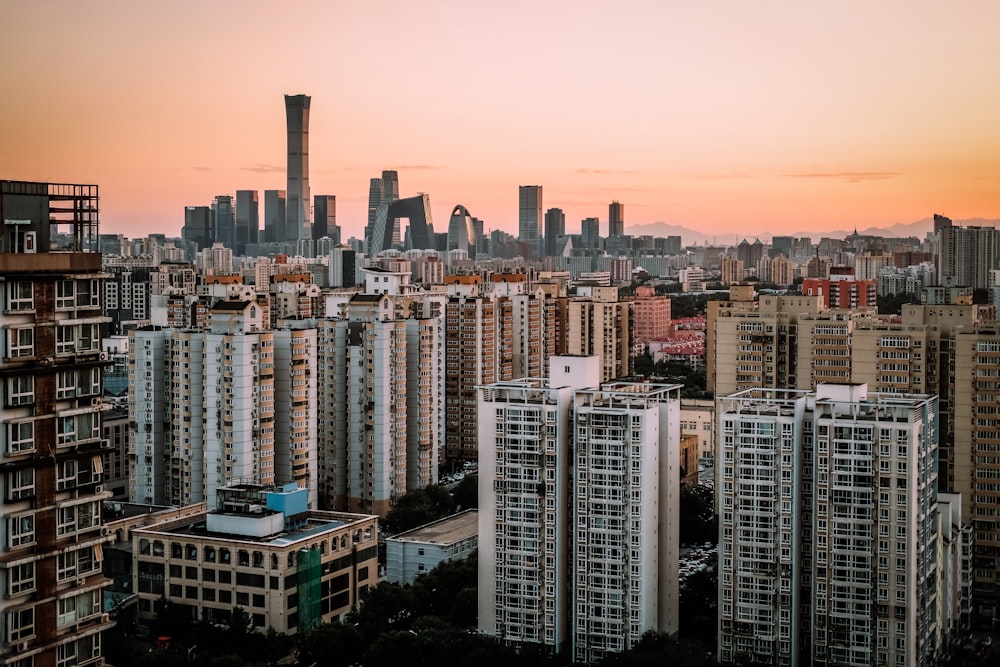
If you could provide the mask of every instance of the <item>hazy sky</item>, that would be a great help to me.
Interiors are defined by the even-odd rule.
[[[292,2],[5,1],[0,24],[0,178],[95,183],[101,187],[102,231],[136,236],[151,232],[179,233],[185,205],[202,205],[238,189],[285,189],[284,94],[311,94],[310,158],[312,194],[336,194],[338,220],[347,235],[361,235],[366,218],[368,181],[385,169],[398,169],[402,196],[430,192],[437,230],[445,231],[451,207],[461,202],[490,229],[517,230],[518,184],[544,185],[544,207],[564,208],[569,232],[577,232],[582,217],[600,216],[604,233],[611,199],[624,203],[626,227],[658,220],[719,234],[777,233],[911,222],[937,212],[956,218],[1000,216],[1000,3],[995,0],[915,1],[507,0],[496,2],[411,0]]]

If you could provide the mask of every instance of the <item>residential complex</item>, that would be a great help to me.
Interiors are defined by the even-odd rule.
[[[676,387],[622,383],[602,384],[599,357],[566,355],[552,357],[549,379],[523,379],[484,386],[480,394],[479,473],[488,483],[480,485],[480,539],[479,630],[510,644],[535,645],[551,652],[569,652],[578,661],[591,661],[632,646],[645,631],[677,632],[677,495],[679,491],[679,399]]]
[[[926,395],[869,393],[866,384],[820,384],[814,390],[750,389],[719,399],[720,469],[719,659],[728,662],[749,654],[757,664],[790,665],[933,665],[960,628],[960,608],[941,605],[941,598],[961,595],[950,572],[942,569],[938,556],[942,520],[952,538],[951,505],[944,520],[939,514],[937,484],[938,399]]]

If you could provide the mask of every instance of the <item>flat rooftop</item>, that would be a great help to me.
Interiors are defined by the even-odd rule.
[[[185,536],[266,544],[280,547],[285,546],[348,526],[352,525],[370,517],[363,515],[352,517],[342,515],[338,518],[327,518],[316,516],[309,516],[304,522],[295,528],[264,536],[256,536],[207,530],[207,513],[179,523],[170,523],[160,526],[154,525],[141,528],[139,530],[179,536]],[[239,512],[231,514],[235,516],[240,516]]]
[[[405,532],[387,539],[405,542],[414,542],[443,545],[449,545],[478,534],[478,510],[468,510],[463,512]]]

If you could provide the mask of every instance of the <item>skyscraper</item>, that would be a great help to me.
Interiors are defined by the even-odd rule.
[[[581,223],[581,243],[584,248],[593,249],[599,248],[600,242],[599,218],[593,217],[583,219]]]
[[[234,198],[230,195],[219,195],[214,198],[211,208],[212,212],[212,222],[214,234],[214,243],[221,243],[224,247],[234,250],[236,234],[236,216],[234,204]]]
[[[246,244],[258,244],[259,226],[259,203],[257,190],[236,190],[236,221],[235,242],[233,248],[237,256],[245,256]]]
[[[310,237],[309,228],[310,224],[309,205],[311,199],[309,183],[309,164],[308,135],[310,102],[311,98],[306,95],[285,95],[287,134],[287,202],[285,237],[277,240],[284,241],[295,241]]]
[[[336,197],[332,195],[316,195],[314,199],[312,237],[314,241],[326,237],[330,238],[336,246],[340,244],[340,229],[336,222]]]
[[[563,249],[558,247],[558,239],[565,236],[565,215],[562,209],[558,208],[550,208],[545,212],[544,233],[545,256],[554,256],[561,252]]]
[[[187,206],[185,210],[184,225],[181,232],[182,238],[186,241],[191,241],[197,246],[195,250],[200,250],[211,246],[214,236],[211,207],[206,206]]]
[[[542,223],[542,203],[543,199],[542,186],[538,185],[519,186],[519,221],[518,240],[528,245],[531,253],[537,256],[541,251],[539,233]]]
[[[399,189],[398,172],[390,170],[385,170],[380,177],[370,179],[368,221],[365,231],[366,251],[368,255],[373,256],[384,248],[381,240],[378,248],[374,248],[370,242],[375,229],[377,211],[381,205],[399,199]],[[390,223],[394,232],[392,239],[393,246],[398,246],[401,242],[398,220],[394,220]]]
[[[286,192],[281,190],[266,190],[264,194],[264,214],[265,218],[264,235],[265,242],[282,242],[285,238],[285,223],[287,203],[286,198]]]
[[[624,206],[616,200],[611,202],[609,206],[609,226],[608,237],[624,236]]]

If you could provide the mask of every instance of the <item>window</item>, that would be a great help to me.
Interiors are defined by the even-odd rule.
[[[9,535],[8,544],[12,547],[17,547],[35,543],[35,518],[33,514],[28,514],[23,516],[7,518],[8,534]]]
[[[13,311],[17,311],[34,310],[33,295],[33,287],[32,282],[22,281],[8,283],[8,310]]]
[[[7,629],[7,641],[12,643],[31,638],[35,635],[34,626],[34,607],[27,608],[7,613],[6,623]]]
[[[22,375],[9,378],[7,385],[7,405],[12,406],[28,405],[34,403],[34,376],[30,375]]]
[[[20,468],[7,473],[7,496],[9,500],[16,500],[30,497],[34,495],[35,487],[35,472],[34,468]]]
[[[28,452],[34,451],[34,421],[22,421],[20,422],[13,422],[8,425],[8,443],[7,452],[12,454]]]
[[[75,288],[74,281],[70,280],[63,280],[56,283],[56,309],[68,309],[75,307]]]
[[[34,356],[34,329],[30,326],[9,329],[9,342],[10,352],[9,357],[13,358]]]
[[[12,596],[35,590],[35,564],[32,562],[24,564],[8,567],[7,588],[7,594]]]

